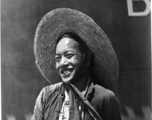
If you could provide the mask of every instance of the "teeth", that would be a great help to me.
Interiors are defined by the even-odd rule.
[[[66,70],[62,72],[65,74],[69,73],[69,70]]]
[[[70,70],[63,70],[62,73],[65,74],[71,73],[70,72]]]

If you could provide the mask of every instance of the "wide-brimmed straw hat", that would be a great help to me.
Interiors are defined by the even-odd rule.
[[[55,47],[59,36],[67,32],[71,32],[77,34],[86,44],[93,53],[93,66],[90,71],[91,79],[97,83],[98,84],[106,88],[113,90],[115,87],[118,77],[118,62],[115,53],[111,44],[108,38],[104,32],[90,17],[79,11],[67,8],[60,8],[53,10],[48,13],[43,17],[38,26],[35,34],[34,45],[34,51],[36,59],[36,62],[39,69],[43,76],[52,84],[59,82],[61,82],[61,79],[56,70],[55,65]]]

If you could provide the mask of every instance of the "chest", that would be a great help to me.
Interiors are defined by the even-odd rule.
[[[64,98],[65,97],[61,96],[61,94],[56,94],[48,98],[46,102],[45,101],[44,110],[44,119],[47,120],[59,120],[62,108],[63,108]],[[76,108],[79,110],[79,108],[82,108],[82,104],[81,103],[83,102],[78,102],[77,105],[74,104],[73,108],[68,111],[69,112],[69,116],[70,120],[75,120],[77,119],[78,120],[82,118],[75,118],[78,116],[75,114],[78,114]],[[87,98],[88,98],[88,100],[94,109],[99,113],[99,105],[97,101],[98,101],[94,94],[90,94]],[[83,120],[94,120],[92,116],[89,114],[88,107],[85,105],[83,105]],[[81,114],[82,116],[82,110],[81,112],[79,111]]]

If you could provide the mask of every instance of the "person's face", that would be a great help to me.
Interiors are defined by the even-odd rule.
[[[77,73],[78,70],[81,64],[82,58],[82,53],[80,51],[80,47],[79,43],[72,39],[68,37],[63,37],[58,43],[56,47],[56,53],[55,57],[56,61],[56,68],[58,72],[62,79],[62,81],[66,83],[70,83],[74,78]]]

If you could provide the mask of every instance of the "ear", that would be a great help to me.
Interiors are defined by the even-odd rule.
[[[88,68],[90,63],[91,63],[92,52],[89,48],[87,51],[87,64]]]
[[[85,51],[85,52],[82,57],[83,64],[84,64],[88,67],[91,61],[92,53],[90,49],[88,47]]]

